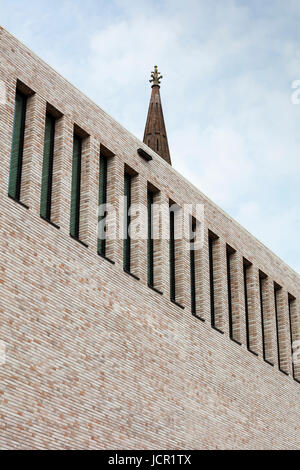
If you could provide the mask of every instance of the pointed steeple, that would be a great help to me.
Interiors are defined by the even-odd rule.
[[[171,164],[167,135],[164,120],[160,95],[160,82],[163,77],[159,74],[157,66],[155,66],[154,70],[151,74],[151,80],[149,80],[152,85],[152,90],[146,124],[145,129],[143,142],[147,145],[163,158],[166,161]]]

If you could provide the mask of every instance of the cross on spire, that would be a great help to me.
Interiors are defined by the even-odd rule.
[[[160,82],[163,77],[158,70],[158,68],[155,64],[154,69],[155,70],[151,72],[151,80],[148,81],[151,83],[153,83],[152,86],[160,86]]]

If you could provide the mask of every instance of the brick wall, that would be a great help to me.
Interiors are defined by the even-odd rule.
[[[4,30],[0,28],[0,79],[5,83],[7,102],[0,105],[0,218],[0,340],[6,344],[6,363],[0,367],[0,447],[5,449],[38,448],[155,448],[209,449],[222,448],[300,448],[300,385],[293,377],[290,342],[288,294],[294,299],[291,309],[293,338],[299,340],[300,292],[298,275],[159,157]],[[147,287],[146,239],[132,243],[133,272],[139,280],[123,272],[122,240],[108,242],[107,255],[115,265],[97,255],[97,205],[100,145],[110,150],[108,201],[115,204],[124,190],[124,165],[134,170],[133,201],[146,201],[147,183],[156,188],[155,201],[173,201],[181,207],[192,202],[205,205],[205,224],[204,247],[195,253],[197,314],[203,321],[192,315],[189,288],[189,257],[181,242],[176,245],[177,285],[181,307],[169,301],[169,269],[168,240],[155,242],[155,285],[163,295]],[[7,194],[15,94],[17,80],[33,92],[28,100],[21,199],[29,209],[8,198]],[[53,220],[59,228],[41,219],[39,214],[45,114],[49,106],[59,112],[55,145]],[[84,132],[80,237],[86,246],[69,237],[73,126]],[[214,241],[215,317],[217,329],[211,327],[210,314],[208,237],[210,232],[217,237]],[[226,266],[226,244],[231,247],[233,342],[229,336],[229,323]],[[250,263],[247,276],[249,328],[253,353],[247,350],[243,274],[243,259]],[[266,357],[273,366],[263,359],[261,318],[259,307],[259,272],[263,272]],[[136,152],[140,146],[153,156],[152,162],[143,161]],[[275,281],[279,287],[277,305],[277,330],[273,290]],[[277,331],[279,337],[283,372],[278,368]],[[300,380],[300,367],[294,367],[295,378]]]

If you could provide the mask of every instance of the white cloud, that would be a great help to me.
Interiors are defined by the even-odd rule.
[[[229,128],[206,128],[204,131],[199,128],[192,128],[175,131],[172,139],[174,151],[173,156],[174,163],[178,169],[206,194],[220,204],[224,206],[234,202],[237,194],[244,194],[244,189],[248,184],[248,180],[254,176],[255,169],[251,160],[247,154],[243,137]]]
[[[111,2],[87,0],[83,9],[81,2],[55,2],[55,8],[46,2],[28,2],[30,10],[30,23],[24,25],[23,15],[16,15],[12,3],[0,0],[0,6],[6,5],[5,26],[13,25],[13,33],[26,39],[28,45],[35,50],[133,133],[142,138],[150,93],[148,80],[153,65],[157,63],[164,77],[161,90],[165,117],[174,166],[210,197],[295,268],[300,270],[300,255],[295,238],[299,236],[300,162],[299,154],[300,142],[300,106],[291,105],[291,82],[300,78],[299,43],[300,3],[296,0],[274,0],[270,2],[228,0],[224,2],[209,2],[205,0],[151,0],[116,0]],[[284,221],[286,229],[276,236],[276,223],[278,219]],[[295,240],[293,253],[285,248],[291,245],[290,240]],[[55,37],[50,46],[48,40]]]
[[[268,241],[267,246],[271,246],[275,253],[292,266],[298,272],[300,272],[300,265],[297,248],[300,228],[299,212],[296,207],[280,206],[279,207],[275,204],[266,209],[261,206],[257,201],[249,200],[240,204],[236,214],[236,218],[242,225],[247,226],[250,232],[255,233],[258,239],[262,241],[266,244],[266,240]]]

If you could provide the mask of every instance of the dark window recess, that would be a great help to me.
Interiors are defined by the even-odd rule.
[[[43,160],[42,179],[41,191],[40,212],[41,217],[49,221],[51,220],[51,207],[52,191],[53,169],[54,150],[55,128],[55,124],[56,120],[48,112],[46,115],[45,127]]]
[[[80,212],[80,195],[81,173],[81,167],[82,145],[82,139],[74,133],[73,146],[72,173],[71,199],[71,205],[70,228],[70,235],[74,238],[79,239]]]
[[[292,319],[292,306],[295,301],[295,299],[290,296],[290,293],[288,299],[289,317],[290,336],[291,346],[291,350],[292,364],[292,368],[293,378],[295,378],[295,367],[293,357],[293,338]]]
[[[107,202],[107,158],[100,153],[100,161],[99,186],[98,205],[105,205]],[[105,227],[102,227],[98,233],[98,254],[105,257],[106,255],[106,238]],[[104,213],[102,208],[101,214],[98,221],[100,227],[107,215],[106,210]]]
[[[125,271],[130,272],[131,266],[131,243],[130,236],[129,232],[130,218],[129,212],[131,204],[131,187],[132,179],[131,175],[125,172],[124,179],[124,194],[125,198],[124,217],[124,231],[123,254],[123,267]]]
[[[176,300],[176,295],[175,274],[175,222],[175,218],[174,211],[170,209],[170,216],[169,214],[170,224],[170,231],[169,248],[170,270],[170,297],[171,301],[175,302]]]
[[[147,198],[147,210],[148,222],[147,255],[147,267],[148,285],[153,288],[154,286],[154,252],[153,229],[153,216],[152,212],[153,198],[153,193],[148,189]]]
[[[194,252],[193,246],[195,241],[193,236],[194,234],[195,228],[195,224],[192,218],[191,217],[190,224],[190,276],[191,298],[191,313],[196,314],[197,305],[196,304],[196,280],[195,261],[195,250]]]
[[[211,324],[214,328],[215,326],[215,307],[214,288],[214,271],[213,262],[214,264],[213,255],[213,247],[214,241],[212,237],[209,237],[209,267],[210,287],[210,300],[211,320]]]
[[[263,355],[263,359],[266,361],[267,360],[266,355],[266,350],[265,331],[265,325],[264,310],[263,291],[263,279],[261,275],[259,277],[259,282],[260,300],[261,318],[262,338]]]
[[[278,362],[279,370],[282,371],[281,362],[280,346],[279,341],[279,332],[278,313],[278,302],[277,297],[279,288],[276,287],[276,285],[274,285],[274,297],[275,313],[276,331],[277,346],[277,350]]]
[[[247,348],[250,352],[251,351],[250,344],[249,323],[249,318],[248,299],[247,279],[247,274],[248,268],[247,264],[244,262],[243,268],[244,288],[244,292],[245,310],[246,330],[246,338]]]
[[[27,97],[18,91],[16,92],[15,103],[14,118],[13,129],[11,153],[8,194],[12,198],[18,201],[20,200],[22,171],[23,155],[24,145],[25,123],[26,115]]]
[[[232,253],[227,249],[226,255],[227,269],[227,284],[228,300],[228,304],[229,324],[229,329],[230,339],[233,339],[233,326],[232,305],[232,296],[231,275],[231,265]]]

